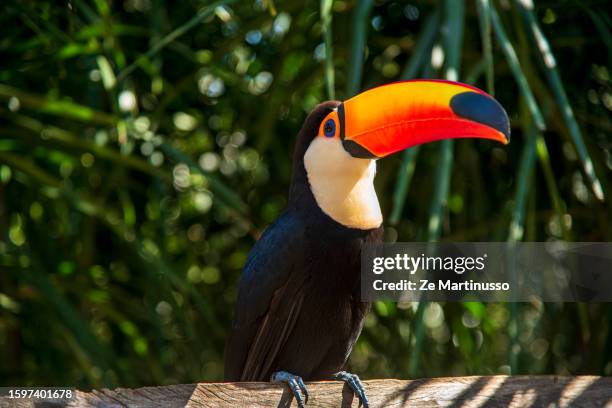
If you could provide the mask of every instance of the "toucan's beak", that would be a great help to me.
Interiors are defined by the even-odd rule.
[[[319,130],[319,135],[325,137],[340,137],[344,147],[351,155],[361,158],[380,158],[416,145],[451,138],[481,138],[494,140],[506,144],[510,139],[510,129],[508,116],[502,106],[493,98],[477,88],[460,83],[438,80],[417,80],[393,83],[368,90],[342,103],[324,119]]]

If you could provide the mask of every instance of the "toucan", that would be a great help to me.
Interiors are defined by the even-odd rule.
[[[362,245],[383,242],[383,218],[374,186],[376,160],[420,144],[451,138],[484,138],[507,144],[510,137],[509,119],[503,107],[489,95],[475,87],[460,83],[440,80],[414,80],[391,83],[368,90],[343,102],[330,101],[319,104],[307,117],[298,135],[294,152],[292,175],[287,206],[276,221],[267,228],[251,250],[239,282],[237,302],[225,352],[225,381],[269,381],[288,384],[300,408],[309,400],[305,381],[335,379],[345,381],[366,408],[369,401],[359,377],[344,370],[348,357],[361,331],[370,304],[361,300],[360,264]]]

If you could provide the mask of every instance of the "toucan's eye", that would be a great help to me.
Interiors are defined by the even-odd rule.
[[[336,125],[334,120],[332,119],[328,119],[324,125],[324,135],[327,137],[334,137],[336,129]]]

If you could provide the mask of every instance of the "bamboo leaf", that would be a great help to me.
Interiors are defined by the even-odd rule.
[[[52,188],[57,189],[61,187],[61,181],[50,175],[41,169],[32,161],[15,154],[8,152],[0,151],[0,163],[3,163],[30,176],[42,184]]]
[[[506,59],[521,93],[525,99],[530,112],[538,129],[541,131],[545,130],[546,126],[540,109],[530,88],[526,77],[521,68],[515,49],[509,40],[497,13],[494,7],[491,5],[490,10],[491,20],[493,27]]]
[[[351,49],[349,58],[348,73],[346,96],[348,98],[354,95],[360,90],[364,56],[367,34],[368,20],[373,4],[373,0],[359,0],[355,8],[353,21]]]
[[[428,59],[431,55],[431,49],[438,33],[439,33],[440,13],[436,10],[426,19],[423,30],[416,44],[408,62],[401,76],[401,79],[406,80],[415,78],[420,69],[424,69]]]
[[[95,123],[113,126],[116,122],[116,118],[106,113],[97,111],[87,106],[75,103],[68,100],[61,100],[39,96],[4,84],[0,84],[0,98],[7,99],[14,97],[18,99],[21,104],[30,108],[35,109],[48,114],[89,123]]]
[[[74,4],[78,10],[79,9],[80,9],[82,13],[90,23],[95,22],[99,20],[99,17],[87,3],[83,0],[73,0]]]
[[[608,56],[609,60],[612,59],[612,33],[610,29],[606,24],[604,18],[598,13],[591,9],[586,8],[587,12],[591,18],[596,28],[599,32],[608,50]]]
[[[325,49],[325,76],[327,95],[330,100],[335,100],[335,85],[332,41],[332,10],[333,0],[321,0],[321,17],[323,30]]]
[[[544,175],[545,180],[552,204],[557,217],[556,221],[561,229],[564,239],[569,240],[569,237],[567,229],[562,221],[563,214],[565,213],[562,199],[558,190],[557,181],[552,168],[550,157],[546,143],[542,135],[538,131],[536,141],[536,150]]]
[[[439,162],[437,166],[437,170],[435,176],[435,187],[430,207],[429,218],[427,229],[427,233],[428,241],[433,242],[437,241],[441,233],[441,227],[450,187],[451,176],[453,161],[453,148],[454,144],[452,140],[447,139],[440,142]]]
[[[533,121],[529,121],[525,138],[526,142],[523,148],[519,162],[519,168],[516,179],[517,185],[514,197],[514,205],[508,238],[508,242],[514,242],[519,241],[523,238],[524,232],[524,222],[527,199],[535,161],[537,140],[538,139],[537,130],[533,125]]]
[[[474,65],[467,73],[464,78],[465,83],[470,84],[475,84],[479,77],[485,72],[486,66],[486,62],[484,57]]]
[[[103,84],[105,89],[110,90],[115,86],[116,82],[116,78],[113,70],[111,65],[108,60],[104,55],[99,55],[96,59],[97,64],[99,68]]]
[[[477,5],[481,40],[483,49],[487,86],[487,91],[492,95],[494,95],[494,70],[492,49],[491,32],[490,9],[490,0],[477,0]]]
[[[463,0],[459,1],[445,0],[446,26],[445,30],[445,34],[443,38],[444,44],[444,51],[446,56],[445,63],[445,70],[444,75],[447,80],[457,81],[459,78],[459,72],[461,64],[461,53],[463,41],[465,5]]]
[[[514,0],[517,6],[531,35],[531,39],[540,51],[539,55],[544,65],[546,76],[551,87],[557,103],[576,148],[582,163],[583,170],[589,180],[591,188],[596,198],[603,201],[604,195],[601,184],[595,172],[592,160],[587,149],[581,132],[568,98],[557,68],[557,63],[549,44],[532,11],[525,2]]]
[[[266,5],[267,10],[268,9],[271,16],[275,16],[277,15],[277,11],[274,2],[274,0],[264,0]]]
[[[415,168],[419,150],[420,147],[416,146],[403,151],[402,162],[398,171],[396,184],[393,195],[393,205],[391,214],[389,218],[389,223],[392,225],[396,225],[399,221],[405,204],[406,198]]]

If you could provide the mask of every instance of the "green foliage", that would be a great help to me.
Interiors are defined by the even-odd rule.
[[[424,146],[380,162],[377,190],[388,221],[387,240],[541,240],[612,241],[610,194],[612,162],[611,18],[601,2],[541,1],[531,8],[529,1],[419,1],[323,0],[319,2],[279,1],[164,2],[153,0],[41,2],[29,0],[4,3],[0,71],[0,383],[89,387],[159,384],[221,379],[225,337],[232,313],[238,278],[249,250],[261,232],[284,208],[290,175],[292,143],[307,112],[334,93],[339,100],[378,84],[416,77],[443,77],[466,81],[492,91],[510,113],[514,139],[507,148],[468,140]],[[612,374],[612,311],[608,304],[397,304],[377,302],[351,358],[351,368],[366,378],[506,373]]]

